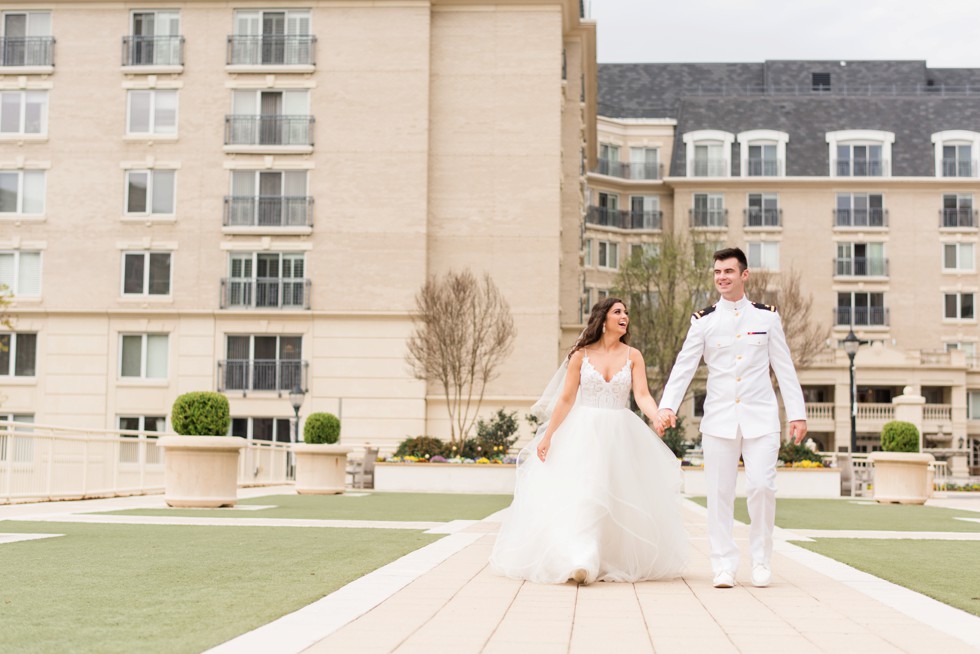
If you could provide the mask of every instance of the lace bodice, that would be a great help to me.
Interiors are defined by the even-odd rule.
[[[607,409],[621,409],[627,407],[632,383],[631,362],[628,358],[621,369],[607,382],[602,375],[590,362],[587,353],[583,359],[580,376],[579,403],[584,406]]]

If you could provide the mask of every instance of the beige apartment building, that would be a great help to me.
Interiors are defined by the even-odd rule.
[[[314,0],[306,3],[193,1],[148,3],[19,0],[0,7],[0,279],[12,295],[13,330],[0,334],[0,419],[89,428],[167,430],[169,408],[178,394],[194,390],[223,391],[231,402],[233,433],[255,440],[290,441],[293,410],[286,395],[297,385],[307,393],[301,412],[330,411],[342,416],[342,441],[391,447],[408,435],[447,433],[439,390],[413,378],[405,360],[415,294],[428,276],[463,267],[489,272],[510,303],[518,331],[516,347],[487,393],[485,408],[529,406],[555,367],[564,332],[577,333],[581,283],[579,268],[586,160],[595,158],[595,30],[575,0]]]
[[[956,460],[951,469],[965,475],[966,461],[977,467],[980,454],[980,365],[976,303],[980,286],[977,264],[978,226],[975,198],[980,192],[977,158],[980,153],[980,70],[929,69],[924,62],[836,62],[778,61],[759,64],[604,64],[599,66],[598,161],[588,175],[589,198],[585,224],[583,310],[613,287],[619,266],[667,230],[686,232],[717,246],[739,245],[748,253],[750,268],[782,272],[799,270],[806,291],[814,297],[814,316],[827,331],[828,347],[799,375],[807,398],[811,435],[819,449],[834,451],[851,447],[849,361],[840,344],[851,328],[867,343],[855,357],[857,451],[878,449],[881,426],[895,415],[891,401],[907,387],[924,398],[923,429],[926,445]],[[695,395],[684,409],[696,428],[701,397]]]

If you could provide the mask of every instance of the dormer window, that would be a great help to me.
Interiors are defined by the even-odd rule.
[[[740,168],[742,177],[780,177],[785,175],[785,159],[786,145],[790,136],[784,132],[769,130],[752,130],[738,134],[738,141],[740,145]]]
[[[894,141],[894,133],[872,130],[847,130],[827,133],[826,137],[830,152],[830,177],[890,177],[891,146]]]
[[[980,133],[960,130],[947,131],[934,133],[931,138],[935,149],[935,173],[937,177],[964,177],[968,178],[977,177],[977,155],[980,150]]]
[[[684,134],[683,140],[686,145],[687,169],[687,177],[730,177],[730,155],[734,138],[733,134],[726,132],[714,130],[701,130]]]

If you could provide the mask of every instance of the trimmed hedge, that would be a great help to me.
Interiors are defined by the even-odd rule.
[[[304,442],[307,444],[334,444],[339,440],[341,424],[337,416],[330,413],[322,412],[317,412],[309,415],[306,420],[304,427]]]
[[[204,392],[190,392],[180,395],[175,401],[172,408],[171,421],[174,431],[181,435],[227,436],[231,419],[228,398],[218,392]]]
[[[888,452],[919,452],[919,431],[913,423],[909,422],[896,420],[886,423],[883,427],[881,434],[881,440],[882,450]]]
[[[797,444],[792,441],[786,441],[781,444],[778,454],[779,460],[789,464],[805,461],[810,461],[822,463],[822,457],[808,447],[802,444]]]

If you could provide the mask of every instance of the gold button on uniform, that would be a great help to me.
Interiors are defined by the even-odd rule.
[[[737,339],[741,338],[741,334],[739,334],[737,335],[736,336]]]
[[[740,382],[741,380],[740,376],[739,378],[738,376],[736,379],[736,382]]]
[[[736,356],[737,360],[741,360],[743,357],[740,355]]]
[[[740,403],[740,398],[737,398],[736,401],[736,403]]]

